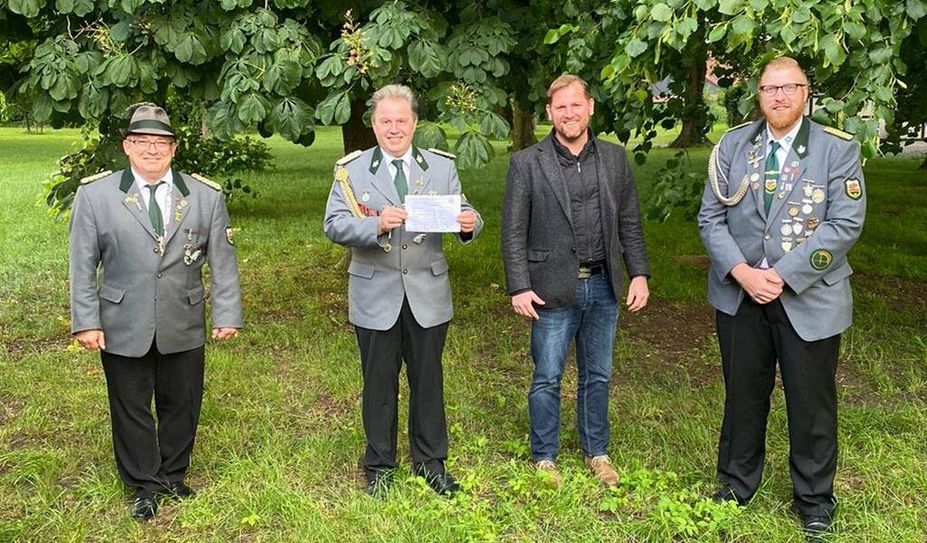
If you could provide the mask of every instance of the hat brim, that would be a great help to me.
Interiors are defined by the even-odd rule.
[[[154,119],[144,119],[130,123],[126,131],[126,135],[133,134],[158,135],[175,137],[170,124]]]

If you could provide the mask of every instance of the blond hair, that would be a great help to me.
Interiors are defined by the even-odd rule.
[[[577,75],[571,74],[563,74],[555,79],[550,85],[547,91],[547,103],[550,104],[552,100],[552,96],[558,91],[575,83],[580,85],[586,98],[591,99],[591,95],[589,94],[587,82]]]
[[[388,99],[401,99],[408,102],[412,111],[414,119],[417,119],[417,114],[418,104],[417,99],[413,91],[408,86],[397,84],[388,84],[375,91],[370,100],[371,108],[371,118],[374,118],[377,106],[381,102]]]

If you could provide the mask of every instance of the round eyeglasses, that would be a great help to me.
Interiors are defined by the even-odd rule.
[[[797,83],[791,83],[783,85],[762,85],[758,87],[759,91],[765,95],[770,97],[776,95],[779,90],[781,89],[785,95],[790,96],[795,94],[799,87],[806,87],[809,85]]]

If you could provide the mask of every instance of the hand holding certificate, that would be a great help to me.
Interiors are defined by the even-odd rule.
[[[456,220],[461,211],[461,198],[459,194],[445,195],[410,195],[406,196],[404,207],[408,214],[405,224],[408,232],[460,232],[460,225]]]

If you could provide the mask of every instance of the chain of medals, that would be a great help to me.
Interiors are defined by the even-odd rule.
[[[737,189],[731,197],[726,197],[720,190],[718,162],[717,156],[719,152],[720,145],[723,140],[723,135],[720,141],[714,146],[710,154],[708,164],[708,177],[710,186],[717,199],[726,206],[733,206],[739,203],[748,192],[749,184],[749,178],[745,175]],[[727,186],[728,178],[722,170],[720,173],[721,179]],[[753,150],[755,154],[756,146]]]

